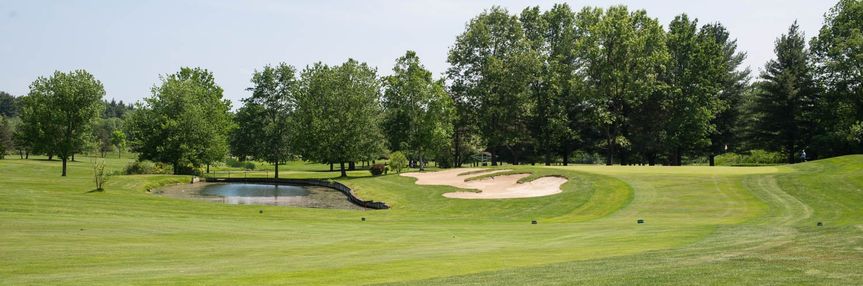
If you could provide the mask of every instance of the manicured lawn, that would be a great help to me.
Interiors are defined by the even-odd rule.
[[[339,180],[355,189],[362,198],[387,202],[392,210],[369,211],[230,205],[172,199],[152,195],[144,190],[163,184],[187,182],[189,177],[161,175],[113,176],[102,193],[86,193],[93,188],[88,157],[70,164],[70,177],[61,178],[59,161],[7,159],[0,163],[0,284],[118,285],[125,284],[189,285],[194,284],[254,285],[265,284],[374,284],[378,283],[514,285],[563,284],[862,284],[863,279],[863,156],[848,156],[792,166],[764,167],[704,167],[504,166],[518,172],[569,177],[562,194],[541,198],[502,200],[456,200],[440,196],[452,187],[413,185],[414,179],[392,175],[371,178],[365,170],[350,172],[351,178]],[[283,177],[336,177],[325,165],[294,162],[280,168]],[[131,159],[108,159],[109,168],[121,169]]]

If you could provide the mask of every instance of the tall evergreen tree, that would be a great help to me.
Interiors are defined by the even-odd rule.
[[[796,22],[789,28],[788,33],[783,35],[776,41],[775,50],[776,58],[771,60],[767,63],[758,83],[754,111],[757,118],[754,135],[765,149],[782,151],[787,157],[788,163],[794,163],[799,152],[808,145],[813,121],[815,90],[814,83],[808,60],[805,37]]]
[[[742,141],[743,125],[741,118],[743,99],[744,93],[749,89],[750,70],[741,66],[746,57],[745,53],[737,51],[737,45],[736,40],[731,39],[729,34],[725,27],[718,23],[702,26],[702,34],[709,39],[713,39],[722,49],[722,70],[719,76],[720,91],[718,95],[719,103],[719,108],[711,123],[715,127],[710,135],[711,146],[708,151],[709,164],[713,167],[715,156],[724,152],[738,150]]]

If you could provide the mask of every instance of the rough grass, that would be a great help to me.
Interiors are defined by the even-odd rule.
[[[155,284],[162,285],[214,284],[235,285],[285,284],[427,284],[431,285],[712,284],[862,284],[863,275],[863,156],[851,156],[791,166],[739,168],[731,167],[617,167],[591,166],[555,167],[506,166],[514,172],[531,172],[530,178],[559,175],[569,179],[562,194],[538,198],[499,200],[453,200],[440,196],[454,187],[413,185],[414,179],[395,175],[370,177],[366,170],[352,172],[350,178],[339,180],[355,189],[362,198],[390,203],[392,210],[367,211],[231,205],[172,199],[150,195],[144,190],[159,185],[189,181],[189,176],[113,176],[102,193],[86,193],[93,188],[88,159],[70,164],[70,177],[62,178],[58,161],[6,159],[0,165],[0,284],[79,285]],[[335,177],[326,166],[292,162],[299,168],[282,167],[282,177]],[[108,168],[120,169],[129,159],[108,159]],[[635,219],[646,219],[646,224],[636,224]]]

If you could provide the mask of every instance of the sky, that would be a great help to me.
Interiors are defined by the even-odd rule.
[[[57,70],[64,71],[86,69],[102,82],[106,90],[106,98],[133,102],[149,96],[152,86],[159,83],[160,75],[175,73],[183,66],[198,66],[212,71],[225,96],[238,105],[240,99],[248,96],[249,81],[254,70],[269,64],[287,63],[300,69],[313,63],[339,64],[351,58],[376,66],[380,75],[389,74],[396,59],[409,50],[416,51],[425,66],[437,76],[442,76],[448,66],[445,55],[457,36],[464,31],[466,22],[486,9],[498,4],[514,14],[529,6],[539,6],[544,10],[564,1],[457,1],[453,0],[373,1],[267,1],[263,0],[241,1],[82,1],[0,0],[0,90],[16,95],[26,95],[30,85],[38,76],[48,76]],[[565,1],[576,11],[585,6],[606,7],[623,3],[633,9],[643,9],[666,26],[677,15],[685,13],[703,23],[720,22],[728,28],[732,37],[738,39],[738,49],[749,54],[745,64],[756,73],[773,57],[773,43],[796,19],[807,37],[815,36],[823,23],[823,16],[836,2],[832,0],[723,0],[649,0]]]

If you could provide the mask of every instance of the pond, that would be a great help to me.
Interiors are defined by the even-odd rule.
[[[340,192],[331,188],[314,186],[286,185],[242,183],[198,183],[194,184],[179,184],[160,188],[154,191],[158,195],[176,198],[191,199],[230,204],[253,205],[269,205],[315,208],[362,209],[347,200],[346,196]]]

